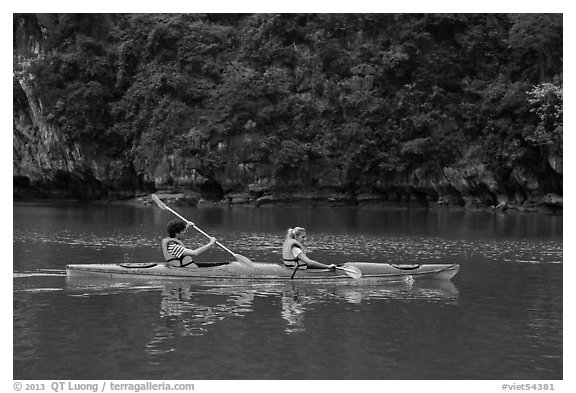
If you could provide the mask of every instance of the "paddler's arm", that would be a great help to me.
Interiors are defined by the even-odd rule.
[[[327,265],[322,263],[311,259],[303,252],[301,252],[298,256],[299,259],[304,262],[308,265],[316,266],[316,267],[328,269],[333,269],[337,266],[333,264],[329,265]]]
[[[216,240],[214,237],[210,237],[210,239],[209,243],[203,246],[196,249],[190,249],[186,248],[184,251],[182,255],[187,256],[196,256],[206,251],[210,248],[215,244]]]

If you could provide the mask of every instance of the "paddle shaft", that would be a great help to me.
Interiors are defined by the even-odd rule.
[[[340,270],[354,274],[356,274],[358,273],[354,271],[346,268],[336,266],[335,269]]]
[[[357,279],[361,278],[361,273],[358,269],[357,271],[337,266],[336,265],[335,269],[344,271],[348,276]],[[298,264],[294,269],[294,271],[291,276],[291,279],[293,279],[299,266]]]
[[[165,208],[181,219],[186,222],[190,222],[188,220],[173,210],[169,207],[165,205],[164,206]],[[237,256],[233,252],[223,245],[220,242],[216,241],[216,244],[229,253],[233,256],[235,257]],[[192,223],[192,226],[199,232],[208,238],[212,237],[209,235],[201,229],[196,226],[196,225]]]

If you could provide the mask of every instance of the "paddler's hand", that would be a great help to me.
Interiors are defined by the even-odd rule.
[[[336,265],[334,264],[330,264],[328,267],[328,268],[333,270],[336,269]]]
[[[189,221],[187,221],[186,229],[187,229],[192,226],[196,226],[195,225],[193,222]]]
[[[216,242],[216,238],[214,237],[209,237],[209,246],[213,246]]]

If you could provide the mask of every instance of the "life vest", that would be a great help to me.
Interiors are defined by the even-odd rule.
[[[184,255],[179,258],[172,254],[168,250],[168,245],[171,243],[175,243],[185,248],[184,244],[176,238],[169,237],[162,239],[162,252],[166,262],[179,261],[180,267],[185,267],[195,262],[190,256],[191,260],[184,264]]]
[[[283,256],[283,262],[284,266],[291,268],[300,269],[305,269],[307,268],[307,264],[299,259],[298,257],[288,258],[284,258]],[[293,245],[292,246],[291,251],[292,253],[292,248],[295,247],[301,249],[300,247],[295,244]]]

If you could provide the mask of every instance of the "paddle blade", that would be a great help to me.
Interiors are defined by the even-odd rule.
[[[249,267],[254,268],[254,265],[252,261],[246,257],[243,256],[239,254],[234,254],[234,256],[238,262],[239,262]]]
[[[342,270],[350,277],[355,279],[359,279],[362,277],[362,273],[361,272],[357,267],[353,266],[349,266],[345,268],[337,267],[337,269]]]
[[[165,204],[154,194],[151,195],[153,201],[158,205],[160,209],[165,210],[167,210],[167,208]]]

